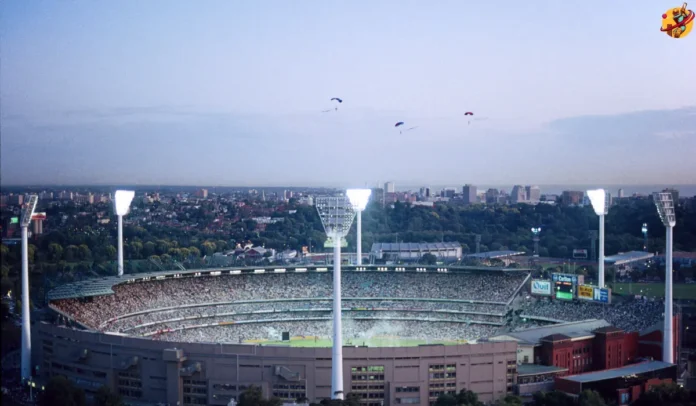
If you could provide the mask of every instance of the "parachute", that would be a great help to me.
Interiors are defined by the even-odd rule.
[[[465,112],[464,115],[467,116],[474,116],[474,113],[472,112]],[[468,125],[470,125],[470,121],[471,121],[469,118]]]
[[[340,98],[334,97],[333,99],[332,97],[330,101],[335,101],[339,103],[339,104],[343,102],[344,101]],[[338,105],[336,105],[334,109],[336,112],[338,109]]]
[[[400,130],[400,134],[404,133],[402,132],[405,131],[409,131],[417,128],[419,127],[415,126],[407,129],[406,130]],[[400,127],[404,125],[406,123],[399,121],[401,122],[397,122],[394,127]]]

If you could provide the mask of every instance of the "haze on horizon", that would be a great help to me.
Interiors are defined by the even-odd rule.
[[[0,131],[0,167],[3,184],[151,184],[174,185],[359,185],[392,179],[410,184],[696,184],[696,81],[689,79],[688,66],[696,66],[696,33],[676,41],[659,32],[660,15],[677,1],[619,0],[607,11],[600,0],[581,2],[538,1],[533,4],[503,0],[494,8],[486,1],[357,1],[302,2],[152,1],[80,2],[1,2],[0,6]],[[332,97],[344,98],[338,112],[323,113]],[[393,126],[399,120],[419,129],[401,134]],[[465,110],[487,120],[467,122]]]

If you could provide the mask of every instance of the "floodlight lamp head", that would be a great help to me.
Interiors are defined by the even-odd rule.
[[[354,209],[358,211],[364,211],[369,200],[371,193],[371,189],[347,189],[346,193]]]
[[[671,193],[665,193],[657,192],[653,194],[653,199],[657,209],[660,218],[665,227],[674,227],[676,224],[676,219],[674,203],[673,198]]]
[[[535,234],[539,234],[541,230],[541,228],[539,227],[534,227],[530,229],[532,230],[531,231]]]
[[[22,210],[20,222],[20,227],[28,227],[34,214],[37,205],[38,199],[38,195],[30,195],[29,199]]]
[[[329,238],[336,239],[344,237],[349,231],[356,213],[349,199],[345,196],[339,196],[337,197],[317,197],[315,201],[315,205],[323,225],[326,234]]]
[[[595,212],[598,216],[602,216],[607,214],[609,205],[607,201],[608,195],[604,189],[597,189],[593,190],[588,190],[587,193],[589,199]]]
[[[130,205],[134,197],[135,193],[134,191],[122,190],[116,190],[114,198],[114,205],[117,216],[123,216],[127,214],[129,210]]]

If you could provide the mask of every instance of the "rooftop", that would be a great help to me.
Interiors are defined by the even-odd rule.
[[[675,367],[675,365],[659,361],[649,361],[641,363],[625,366],[625,367],[593,372],[582,374],[563,377],[562,379],[580,383],[585,383],[617,378],[650,372],[668,368],[671,367]]]
[[[508,257],[522,255],[526,253],[521,251],[515,251],[508,250],[504,251],[491,251],[473,254],[469,254],[465,257],[472,258],[491,259]]]
[[[651,258],[655,255],[652,253],[641,251],[629,251],[631,252],[621,253],[614,255],[605,257],[605,263],[616,265],[620,265],[630,263],[632,262],[643,261]]]
[[[461,244],[457,242],[440,242],[438,243],[373,243],[371,251],[373,252],[386,251],[424,251],[431,250],[454,249],[461,249]]]
[[[562,368],[554,366],[549,366],[533,364],[522,364],[517,367],[518,376],[535,375],[548,373],[552,373],[563,372],[569,370],[566,368]]]
[[[538,345],[544,337],[556,334],[561,334],[571,338],[575,338],[589,336],[593,336],[592,331],[602,327],[606,327],[611,325],[606,321],[601,319],[589,319],[583,321],[571,322],[533,328],[515,332],[506,333],[496,337],[511,337],[519,342],[534,345]],[[495,339],[495,336],[490,339]]]

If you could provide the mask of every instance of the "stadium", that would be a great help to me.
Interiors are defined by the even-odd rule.
[[[65,375],[89,394],[106,384],[119,392],[129,404],[226,405],[252,384],[261,387],[265,396],[276,396],[289,403],[301,397],[316,400],[331,399],[332,273],[325,264],[281,267],[226,268],[162,272],[85,280],[57,287],[47,295],[54,320],[34,323],[33,352],[34,376],[45,378],[58,374]],[[521,347],[515,341],[487,339],[534,327],[597,318],[628,332],[648,332],[661,322],[663,305],[659,301],[620,300],[610,305],[578,300],[554,300],[536,295],[531,287],[531,273],[528,269],[460,266],[344,265],[343,284],[344,386],[347,392],[360,393],[365,405],[400,404],[432,404],[440,394],[468,389],[476,392],[487,403],[514,392]]]
[[[35,323],[33,359],[42,374],[75,373],[75,382],[89,393],[104,384],[116,388],[132,404],[156,404],[166,398],[169,404],[226,404],[252,383],[261,386],[265,394],[289,401],[302,397],[319,400],[331,397],[331,273],[325,265],[300,267],[232,268],[138,274],[130,278],[107,277],[63,285],[48,293],[49,306],[57,315],[55,323]],[[442,393],[466,388],[478,392],[483,400],[494,400],[510,392],[516,363],[516,344],[477,342],[506,328],[511,302],[531,276],[528,270],[497,268],[398,266],[373,266],[343,266],[344,384],[348,391],[363,394],[364,404],[398,403],[429,404]]]

